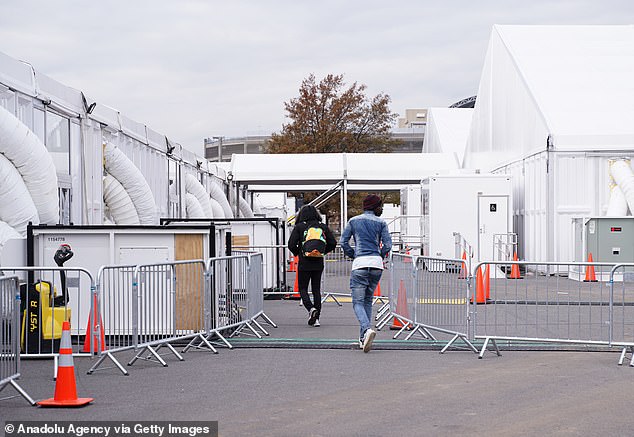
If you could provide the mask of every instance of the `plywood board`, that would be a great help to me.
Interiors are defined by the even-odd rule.
[[[175,270],[176,276],[176,330],[192,330],[196,331],[204,329],[203,312],[204,278],[203,265],[199,264],[191,264],[177,265]],[[199,234],[175,234],[175,257],[176,261],[203,259],[203,235]]]

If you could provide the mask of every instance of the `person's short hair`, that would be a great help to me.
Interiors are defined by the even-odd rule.
[[[381,206],[382,206],[382,201],[380,197],[374,194],[370,194],[364,198],[363,203],[363,209],[366,210],[373,210]]]

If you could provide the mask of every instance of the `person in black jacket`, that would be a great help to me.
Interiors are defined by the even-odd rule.
[[[321,222],[321,217],[314,205],[304,205],[300,210],[296,218],[296,224],[291,233],[288,243],[288,249],[299,259],[297,269],[299,291],[303,304],[309,313],[308,324],[312,326],[320,326],[319,321],[321,306],[321,278],[324,267],[324,255],[334,250],[337,243],[332,233],[326,225]],[[313,296],[313,301],[309,298],[308,289],[310,283]]]

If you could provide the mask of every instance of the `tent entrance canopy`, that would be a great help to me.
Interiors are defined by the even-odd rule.
[[[233,155],[228,177],[238,187],[247,187],[251,192],[268,191],[286,192],[295,191],[322,191],[330,189],[336,184],[341,183],[342,198],[341,207],[342,227],[347,221],[347,191],[395,191],[408,184],[418,184],[423,179],[432,175],[450,172],[460,167],[455,153],[359,153],[317,154],[249,154]]]

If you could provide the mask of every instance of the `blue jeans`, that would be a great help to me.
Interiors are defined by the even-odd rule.
[[[352,297],[353,310],[360,324],[360,338],[363,338],[365,331],[371,327],[372,311],[373,295],[381,277],[382,273],[382,269],[366,268],[352,270],[350,278],[350,285]]]

